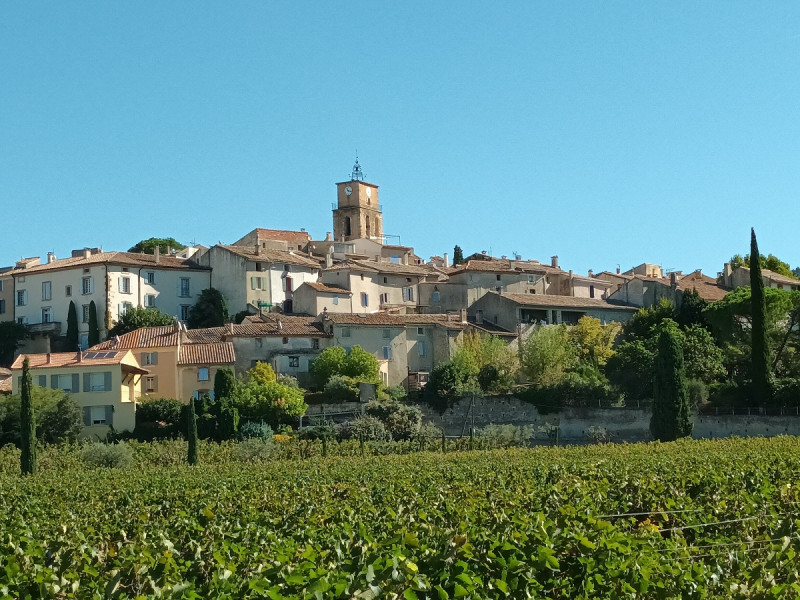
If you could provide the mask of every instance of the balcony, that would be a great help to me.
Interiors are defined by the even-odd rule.
[[[44,335],[61,336],[61,322],[55,322],[54,321],[41,323],[31,324],[28,325],[28,330],[31,336],[40,335]]]

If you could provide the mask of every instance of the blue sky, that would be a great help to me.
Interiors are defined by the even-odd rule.
[[[3,226],[0,265],[53,250],[61,257],[84,245],[123,251],[142,238],[168,236],[209,245],[236,240],[254,227],[306,229],[317,239],[331,230],[335,183],[349,178],[356,149],[368,181],[379,185],[386,233],[396,234],[423,257],[450,251],[454,247],[545,260],[557,253],[562,267],[584,273],[654,261],[667,268],[716,273],[733,253],[748,251],[750,226],[755,226],[761,249],[799,266],[798,229],[800,176],[800,4],[787,2],[547,2],[372,3],[284,2],[7,2],[0,4],[0,188]]]

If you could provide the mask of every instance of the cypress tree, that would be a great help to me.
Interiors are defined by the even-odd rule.
[[[70,300],[67,319],[66,344],[66,350],[71,352],[77,350],[79,342],[78,321],[76,307],[74,302]]]
[[[689,397],[686,379],[683,353],[679,340],[674,332],[665,328],[659,335],[656,362],[653,409],[649,428],[654,438],[663,441],[671,441],[690,435],[692,430],[692,423],[689,411]]]
[[[187,429],[188,451],[188,463],[195,466],[198,462],[198,437],[197,422],[195,408],[195,400],[193,397],[189,403],[188,410]]]
[[[459,244],[454,246],[452,265],[458,265],[464,262],[463,252]]]
[[[216,418],[216,439],[220,441],[226,439],[230,439],[234,437],[238,431],[239,419],[238,409],[233,406],[230,399],[235,389],[236,383],[235,377],[232,370],[228,369],[220,369],[215,373],[214,386],[214,402],[213,411]]]
[[[23,475],[34,475],[36,468],[36,442],[35,421],[32,397],[32,379],[29,370],[29,361],[27,357],[23,361],[23,369],[21,387],[20,422],[21,446],[21,471]]]
[[[88,343],[90,347],[98,344],[100,340],[99,333],[99,329],[96,306],[94,301],[92,300],[89,305],[88,326],[89,329],[88,334]]]
[[[769,350],[766,338],[766,304],[763,280],[755,231],[751,227],[750,281],[751,293],[752,327],[752,340],[751,344],[752,366],[753,398],[758,403],[765,404],[771,396],[770,389],[770,367]]]

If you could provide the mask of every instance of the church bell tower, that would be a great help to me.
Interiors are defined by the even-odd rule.
[[[364,238],[383,243],[383,232],[381,207],[379,203],[378,186],[365,181],[357,156],[350,180],[336,184],[337,188],[337,208],[333,209],[333,223],[334,239],[338,241]]]

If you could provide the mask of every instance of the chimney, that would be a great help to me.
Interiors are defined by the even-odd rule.
[[[674,289],[678,288],[677,287],[677,274],[676,272],[672,272],[671,274],[670,272],[670,286]]]
[[[168,247],[167,250],[167,255],[171,256],[173,253],[173,251],[171,247]]]
[[[621,269],[619,265],[618,265],[616,269],[616,274],[620,274],[621,273]]]
[[[83,258],[89,258],[91,255],[91,250],[87,247],[83,249]]]
[[[261,247],[259,243],[257,241],[255,244],[254,252],[257,257],[261,255]]]
[[[450,266],[449,259],[449,255],[448,253],[444,253],[443,259],[444,261],[444,267],[448,267]]]
[[[47,263],[49,264],[56,260],[56,256],[55,256],[54,252],[48,252],[47,255]]]
[[[403,262],[404,265],[408,265],[409,263],[409,253],[405,253],[404,255]]]
[[[47,354],[46,364],[50,364],[51,360],[51,354],[49,351]]]
[[[462,323],[466,323],[467,321],[467,309],[465,308],[461,308],[460,311],[460,319]]]
[[[325,256],[325,264],[326,268],[328,268],[332,267],[333,263],[333,246],[330,246]]]
[[[551,257],[551,266],[554,268],[558,268],[559,266],[558,261],[558,257],[559,256],[555,255]]]
[[[591,279],[594,275],[594,274],[592,269],[589,269],[588,271],[588,275]]]
[[[325,241],[329,242],[333,241],[332,234],[331,232],[326,232],[326,234]]]
[[[78,361],[79,363],[83,361],[83,352],[79,347],[78,352]]]
[[[160,260],[160,248],[159,246],[155,246],[154,250],[155,262],[157,264],[159,264]]]

